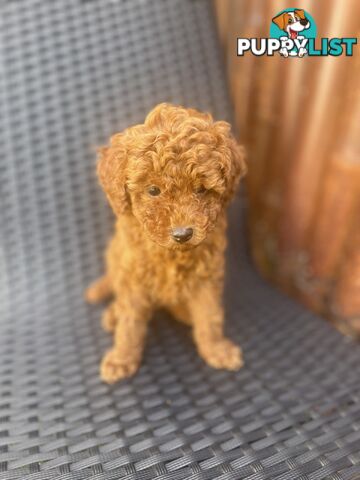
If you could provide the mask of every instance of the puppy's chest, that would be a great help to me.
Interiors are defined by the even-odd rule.
[[[169,284],[170,285],[183,285],[184,283],[188,283],[194,280],[197,275],[197,269],[199,262],[196,261],[182,258],[168,258],[162,262],[160,259],[159,263],[154,265],[155,271],[155,278],[157,278],[159,285],[165,287]]]
[[[183,296],[187,296],[190,291],[207,275],[205,266],[201,258],[188,255],[171,255],[171,254],[164,259],[160,259],[152,265],[153,271],[150,275],[149,281],[152,283],[151,290],[155,299],[162,303],[177,303]]]

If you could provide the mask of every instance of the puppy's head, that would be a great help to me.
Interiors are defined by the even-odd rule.
[[[310,28],[310,23],[305,14],[304,10],[298,9],[289,12],[285,12],[273,18],[272,20],[280,29],[285,31],[291,39],[295,39],[302,30]]]
[[[122,133],[113,136],[109,147],[100,148],[97,174],[116,215],[131,213],[135,216],[150,239],[167,248],[187,249],[200,244],[215,226],[218,215],[226,206],[233,196],[240,178],[246,171],[243,148],[238,145],[230,132],[230,125],[225,122],[215,122],[209,114],[203,114],[197,111],[167,104],[159,104],[147,117],[144,123],[129,128]]]

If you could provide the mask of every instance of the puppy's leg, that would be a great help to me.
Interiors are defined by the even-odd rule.
[[[114,331],[117,323],[116,310],[115,311],[116,304],[117,303],[113,302],[103,311],[101,322],[102,326],[105,331],[110,333]]]
[[[191,301],[189,305],[192,314],[193,330],[193,335],[199,354],[211,367],[219,369],[237,370],[243,365],[241,349],[230,340],[225,337],[223,331],[223,309],[221,303],[221,296],[217,290],[210,284],[201,288]]]
[[[114,311],[116,318],[116,323],[114,335],[114,345],[112,349],[107,352],[103,358],[100,369],[101,378],[108,383],[113,383],[123,378],[132,376],[136,372],[140,365],[142,357],[146,334],[151,312],[150,306],[143,302],[140,297],[130,299],[128,295],[122,295],[121,298],[127,298],[126,302],[116,299],[113,306]]]
[[[169,306],[169,310],[174,317],[179,321],[187,325],[191,325],[192,324],[191,320],[191,316],[188,308],[186,304],[182,303],[181,304],[177,304],[170,307]]]
[[[109,278],[105,275],[92,283],[87,289],[85,293],[85,299],[90,303],[98,303],[107,300],[113,294]]]

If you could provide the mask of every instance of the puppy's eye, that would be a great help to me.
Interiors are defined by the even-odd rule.
[[[288,21],[289,24],[292,24],[293,23],[293,19],[291,18],[289,18]]]
[[[207,189],[202,185],[200,186],[195,189],[195,193],[198,195],[202,195],[206,193],[207,191]]]
[[[161,193],[160,189],[156,186],[150,186],[148,189],[148,194],[152,196],[157,196]]]

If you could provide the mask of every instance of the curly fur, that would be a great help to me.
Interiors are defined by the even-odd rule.
[[[243,148],[238,146],[230,132],[230,125],[222,121],[215,122],[211,115],[169,104],[160,104],[149,113],[143,124],[133,126],[111,137],[110,145],[99,149],[97,172],[102,186],[117,218],[115,233],[106,252],[106,275],[88,288],[86,295],[90,302],[101,301],[111,296],[115,297],[103,314],[103,325],[106,330],[114,332],[114,347],[104,356],[101,366],[101,376],[104,381],[111,383],[135,373],[140,365],[148,324],[155,308],[166,307],[176,318],[192,326],[194,340],[200,355],[211,366],[217,368],[237,369],[242,365],[241,350],[223,335],[223,316],[222,300],[226,220],[225,209],[234,194],[240,178],[246,171]],[[172,229],[178,226],[190,226],[193,230],[193,237],[185,243],[178,244],[171,235]],[[153,186],[159,187],[160,193],[156,196],[151,196],[148,189]]]

